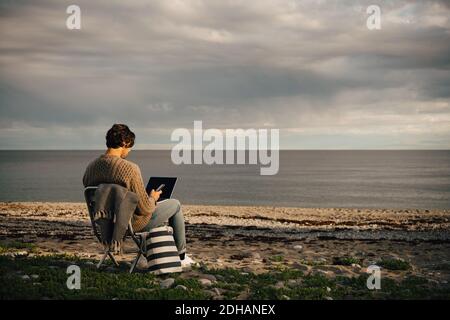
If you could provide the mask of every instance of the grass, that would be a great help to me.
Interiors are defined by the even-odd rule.
[[[395,271],[403,270],[407,270],[411,269],[411,265],[406,261],[399,259],[383,259],[376,264],[389,270],[397,270]]]
[[[10,252],[16,252],[21,249],[26,249],[23,251],[26,251],[30,253],[34,253],[38,251],[36,245],[31,243],[26,243],[15,241],[11,241],[3,243],[0,246],[0,254],[2,254]]]
[[[128,274],[128,266],[122,265],[118,268],[96,269],[93,261],[66,255],[32,256],[18,256],[0,255],[0,299],[208,299],[213,298],[207,288],[203,288],[196,277],[182,278],[179,273],[163,276],[157,276],[147,273]],[[408,276],[399,282],[384,276],[381,281],[381,290],[369,291],[366,285],[367,275],[363,274],[354,278],[339,276],[335,278],[328,278],[320,274],[305,274],[301,271],[280,265],[266,273],[256,274],[235,269],[215,269],[202,265],[195,271],[215,275],[218,280],[213,286],[221,290],[224,299],[234,299],[243,295],[247,299],[324,299],[329,297],[336,299],[450,299],[450,289],[448,285],[444,286],[431,283],[425,278]],[[65,284],[69,275],[66,272],[68,265],[77,264],[81,270],[81,290],[69,290]],[[159,281],[169,277],[175,278],[175,285],[169,289],[160,289]],[[383,260],[385,267],[406,268],[403,263]],[[23,249],[21,245],[10,244],[0,246],[1,250]],[[185,286],[187,290],[174,288],[179,284]],[[30,246],[25,249],[30,251],[34,248]],[[22,279],[25,274],[31,278]]]
[[[334,265],[338,265],[349,266],[353,264],[360,264],[361,262],[358,258],[350,257],[334,257],[333,259],[333,263]]]

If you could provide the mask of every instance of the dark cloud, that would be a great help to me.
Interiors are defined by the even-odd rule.
[[[207,126],[221,128],[252,127],[282,127],[285,148],[339,145],[347,147],[375,146],[400,147],[403,140],[409,149],[417,141],[417,147],[434,146],[449,147],[450,135],[449,75],[450,59],[450,8],[447,1],[379,1],[382,11],[382,30],[372,32],[366,28],[366,9],[373,1],[262,0],[253,2],[203,1],[76,1],[82,10],[82,31],[70,31],[65,28],[66,8],[72,1],[0,1],[0,111],[3,141],[0,148],[28,147],[32,144],[42,148],[69,145],[79,148],[103,145],[103,139],[86,138],[89,132],[99,134],[113,122],[127,122],[141,132],[143,146],[167,145],[171,130],[177,127],[192,127],[192,120],[203,120]]]

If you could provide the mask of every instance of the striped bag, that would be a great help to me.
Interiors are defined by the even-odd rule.
[[[150,230],[146,241],[147,253],[148,271],[157,275],[162,274],[169,273],[182,272],[180,257],[173,237],[173,229],[169,226],[160,226],[162,227],[157,227]]]

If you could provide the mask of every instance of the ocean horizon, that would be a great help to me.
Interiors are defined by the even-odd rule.
[[[450,209],[450,150],[280,150],[279,173],[272,176],[260,176],[260,165],[244,165],[230,164],[222,165],[190,164],[174,165],[171,160],[170,150],[133,150],[127,159],[140,165],[145,185],[150,176],[175,176],[179,178],[173,196],[186,204],[275,206],[300,207],[314,207],[428,209]],[[103,150],[0,150],[0,201],[31,201],[80,202],[84,201],[82,179],[85,168],[89,162],[104,152]]]

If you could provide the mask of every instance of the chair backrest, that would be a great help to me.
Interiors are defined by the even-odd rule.
[[[99,231],[97,226],[94,220],[94,209],[95,203],[94,196],[95,198],[95,193],[98,188],[97,186],[89,186],[85,188],[84,193],[85,200],[88,208],[88,211],[91,223],[93,228],[94,234],[100,242],[102,242],[101,237],[100,231]]]

